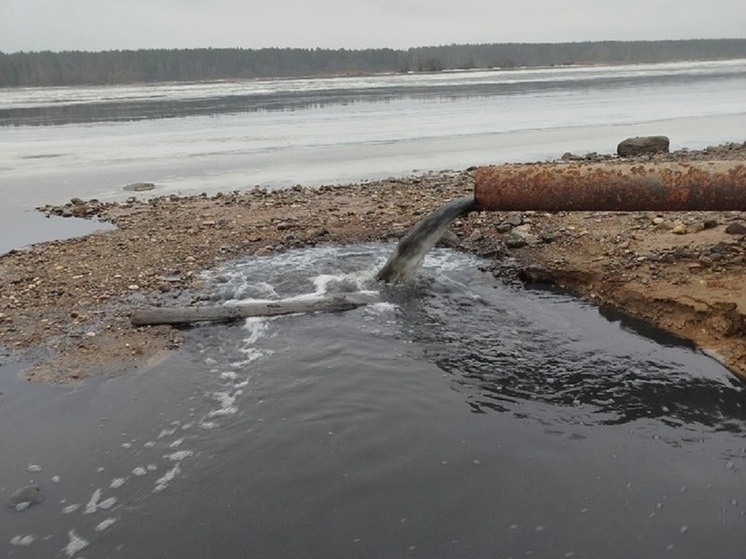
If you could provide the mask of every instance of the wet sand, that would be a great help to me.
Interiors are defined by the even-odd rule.
[[[44,212],[102,219],[118,228],[74,239],[42,243],[0,256],[0,347],[0,363],[23,359],[34,364],[22,373],[29,381],[72,382],[94,375],[114,375],[145,368],[182,343],[181,331],[167,326],[133,327],[129,321],[133,308],[144,305],[175,306],[205,304],[201,272],[243,255],[261,256],[313,245],[399,240],[418,219],[454,199],[472,193],[473,170],[449,171],[346,185],[307,187],[301,185],[282,191],[249,190],[187,197],[158,197],[106,204],[79,200],[62,207],[45,207]],[[736,375],[746,378],[746,236],[740,230],[746,223],[746,212],[639,213],[596,212],[556,213],[476,213],[455,222],[442,242],[448,246],[492,259],[491,272],[507,281],[549,282],[570,289],[582,297],[615,308],[688,340],[717,355]],[[682,151],[655,157],[662,160],[746,160],[746,144],[733,144],[700,151]],[[589,156],[586,160],[610,160],[611,156]]]

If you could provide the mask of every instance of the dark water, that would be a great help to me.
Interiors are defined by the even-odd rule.
[[[77,388],[22,386],[12,381],[12,365],[0,370],[0,469],[2,498],[34,479],[48,498],[25,512],[0,510],[0,549],[7,557],[230,557],[327,558],[676,557],[743,557],[746,540],[746,457],[744,387],[712,359],[664,336],[654,340],[640,334],[640,326],[557,292],[504,286],[479,270],[479,260],[449,251],[435,250],[414,282],[383,287],[372,279],[393,247],[366,245],[346,248],[320,248],[239,262],[208,277],[215,300],[274,298],[343,291],[376,291],[381,302],[345,313],[249,320],[238,324],[199,327],[188,331],[188,343],[176,356],[150,372],[119,379],[95,380]]]

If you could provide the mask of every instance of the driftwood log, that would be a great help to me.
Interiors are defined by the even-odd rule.
[[[273,316],[324,311],[329,312],[350,310],[366,304],[371,301],[360,294],[343,294],[311,299],[288,299],[265,302],[251,302],[232,305],[224,305],[185,307],[149,307],[135,309],[131,317],[132,324],[136,326],[167,324],[175,325],[206,321],[230,321],[249,317],[262,316]]]

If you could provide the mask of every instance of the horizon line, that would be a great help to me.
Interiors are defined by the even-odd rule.
[[[364,48],[330,47],[302,47],[282,46],[260,47],[215,47],[211,46],[179,47],[144,47],[96,50],[76,49],[50,50],[52,49],[36,50],[0,51],[0,55],[29,54],[37,54],[50,53],[54,54],[75,53],[100,54],[114,52],[171,51],[229,50],[260,51],[266,50],[339,51],[359,52],[364,51],[381,51],[388,50],[398,52],[406,52],[421,49],[431,49],[466,46],[519,45],[560,45],[618,43],[654,43],[677,42],[724,41],[746,41],[746,37],[719,37],[717,38],[690,38],[668,39],[614,39],[592,40],[561,41],[523,42],[510,41],[506,42],[451,43],[436,45],[424,45],[408,47],[368,47]]]

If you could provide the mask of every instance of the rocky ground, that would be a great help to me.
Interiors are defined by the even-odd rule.
[[[458,172],[449,171],[342,186],[303,187],[273,192],[257,190],[185,197],[165,197],[106,204],[75,199],[65,206],[42,208],[46,213],[95,217],[116,223],[117,229],[72,240],[44,243],[0,256],[0,361],[21,358],[33,363],[23,374],[28,380],[70,382],[95,374],[116,374],[146,367],[182,343],[181,331],[167,326],[133,327],[128,317],[137,305],[198,305],[203,285],[199,273],[239,256],[253,254],[258,256],[322,243],[346,243],[399,239],[420,217],[456,197],[472,194],[473,170]],[[446,245],[491,258],[491,271],[503,281],[547,281],[570,289],[580,296],[620,309],[712,351],[736,374],[746,379],[746,212],[632,213],[589,213],[474,213],[455,223],[443,241]],[[656,160],[746,160],[746,144],[731,144],[698,151],[682,151],[652,157]],[[564,155],[567,162],[613,160],[611,156],[593,154],[582,157]]]

